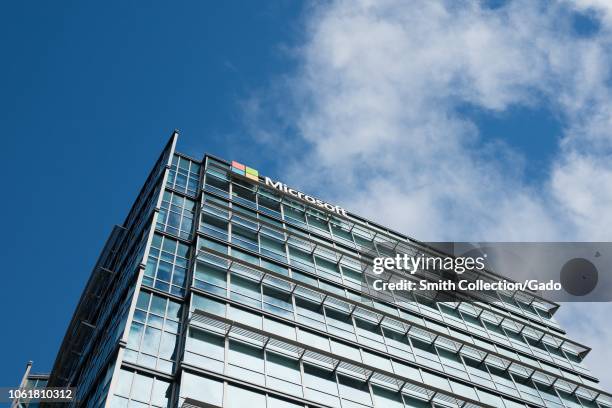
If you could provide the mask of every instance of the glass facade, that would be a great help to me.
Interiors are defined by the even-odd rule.
[[[612,407],[612,397],[601,389],[582,361],[590,349],[568,338],[553,316],[558,305],[525,294],[497,292],[495,302],[486,304],[474,301],[436,302],[419,295],[398,297],[367,291],[362,283],[372,277],[367,265],[373,255],[384,255],[389,241],[417,247],[418,242],[353,214],[337,215],[231,172],[229,163],[207,155],[200,161],[175,152],[177,137],[175,133],[161,154],[123,225],[114,229],[96,265],[65,336],[49,380],[51,386],[76,386],[79,400],[72,406],[115,407],[442,407],[486,406],[503,407]]]

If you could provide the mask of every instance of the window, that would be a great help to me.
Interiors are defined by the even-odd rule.
[[[231,289],[230,298],[238,302],[252,306],[261,309],[261,295],[259,283],[235,274],[231,274]]]
[[[189,255],[189,246],[170,238],[155,234],[152,241],[150,252],[143,279],[143,284],[153,287],[166,292],[181,296],[185,294],[185,281]]]
[[[302,392],[300,366],[299,361],[285,356],[268,351],[266,354],[266,375],[267,373],[266,385],[272,388],[281,390],[293,395],[302,396]]]
[[[205,182],[205,190],[211,192],[218,194],[226,198],[229,198],[229,177],[225,171],[224,171],[209,167],[206,171]]]
[[[332,308],[326,307],[325,310],[328,332],[351,340],[356,340],[355,333],[355,329],[351,317],[347,314]]]
[[[264,259],[260,260],[262,267],[283,275],[288,276],[289,274],[287,268],[276,263],[268,261]]]
[[[305,397],[321,403],[336,407],[340,407],[340,404],[338,396],[338,390],[335,375],[331,372],[318,367],[312,366],[308,364],[303,364],[304,368]]]
[[[319,234],[329,237],[331,236],[328,223],[326,219],[326,215],[323,213],[309,209],[308,212],[308,222],[310,229]]]
[[[368,365],[387,371],[392,371],[392,365],[391,361],[387,356],[365,350],[362,350],[363,362]]]
[[[281,399],[276,397],[270,396],[268,396],[268,408],[302,408],[305,406],[302,404],[298,404]]]
[[[284,323],[272,318],[266,317],[265,316],[263,325],[263,329],[281,336],[289,338],[296,341],[296,331],[295,326]]]
[[[252,391],[238,385],[228,384],[227,404],[223,408],[266,408],[266,397],[263,393]]]
[[[220,336],[194,328],[190,328],[187,336],[185,348],[185,361],[194,365],[222,373],[224,368],[224,361],[225,339]]]
[[[466,370],[458,354],[450,351],[443,348],[437,348],[438,353],[441,361],[443,365],[444,371],[451,375],[466,379],[468,379],[467,375]]]
[[[577,397],[576,396],[564,391],[557,389],[557,391],[562,400],[567,407],[572,408],[582,408],[581,404],[579,402]]]
[[[255,231],[251,229],[235,223],[232,223],[232,243],[241,247],[255,252],[259,252],[258,239],[258,235]]]
[[[410,365],[404,364],[397,361],[393,361],[393,371],[398,374],[416,381],[422,382],[423,380],[419,369]]]
[[[228,317],[229,319],[254,327],[258,329],[262,329],[262,315],[258,313],[247,310],[243,308],[232,305],[229,308]]]
[[[515,396],[519,396],[515,386],[508,372],[492,366],[490,365],[486,365],[489,371],[497,389],[501,391]]]
[[[495,388],[494,384],[492,381],[492,377],[489,373],[484,362],[479,362],[470,358],[463,356],[463,359],[471,380],[473,383],[489,388]]]
[[[386,350],[385,344],[382,335],[381,327],[375,324],[368,321],[357,318],[354,318],[357,330],[358,340],[361,343],[377,349]]]
[[[318,275],[322,276],[328,279],[338,282],[342,282],[340,270],[338,264],[330,260],[317,256],[315,258],[316,263]]]
[[[275,194],[266,190],[260,190],[258,194],[258,209],[263,212],[279,218],[281,217],[281,211],[280,198]]]
[[[290,261],[291,265],[292,265],[309,272],[315,272],[314,263],[313,258],[311,254],[303,251],[292,246],[289,246]]]
[[[373,393],[374,401],[377,406],[388,408],[405,408],[402,402],[402,398],[400,393],[383,388],[378,386],[372,385],[372,389]]]
[[[223,254],[228,254],[228,246],[209,239],[205,239],[198,237],[198,250],[203,251],[210,250],[222,253]]]
[[[246,181],[241,180],[237,179],[233,179],[232,186],[232,200],[241,204],[252,208],[256,208],[256,195],[254,190],[254,185]]]
[[[196,309],[202,310],[225,318],[225,303],[205,296],[201,296],[193,293],[192,297],[191,312]]]
[[[348,406],[359,406],[361,405],[347,404],[347,402],[354,402],[368,407],[372,405],[372,400],[367,383],[353,378],[341,375],[338,375],[338,381],[339,389],[343,402],[343,407]]]
[[[463,320],[458,310],[454,308],[449,307],[442,303],[439,303],[438,306],[442,314],[443,319],[450,324],[465,329],[465,325]]]
[[[171,384],[168,382],[155,377],[133,372],[122,368],[119,373],[113,399],[111,403],[111,407],[159,407],[163,408],[168,407],[169,399],[171,395]]]
[[[344,281],[347,286],[361,290],[363,282],[363,276],[360,271],[345,265],[341,265],[342,273],[344,277]]]
[[[247,381],[256,383],[262,385],[264,384],[264,354],[263,350],[257,347],[230,339],[229,344],[228,364],[227,371],[228,375]]]
[[[410,344],[406,335],[402,333],[397,332],[388,328],[383,327],[383,331],[387,347],[389,353],[411,361],[415,361]]]
[[[196,375],[187,372],[183,372],[181,380],[180,393],[180,398],[183,399],[189,398],[203,403],[207,403],[216,406],[221,407],[223,400],[223,382],[221,381],[204,376]],[[182,406],[182,401],[178,405]]]
[[[265,216],[259,215],[259,219],[263,220],[261,227],[261,232],[265,235],[269,235],[267,236],[273,237],[281,241],[284,241],[286,237],[283,229],[285,228],[283,223],[274,219]]]
[[[508,328],[504,328],[504,332],[509,338],[513,348],[518,349],[522,351],[527,353],[532,354],[530,349],[526,344],[526,340],[522,336],[522,335]]]
[[[547,386],[541,385],[539,383],[535,383],[540,395],[544,399],[546,407],[559,408],[563,408],[564,406],[556,392],[555,388]]]
[[[287,262],[287,257],[284,242],[280,241],[276,239],[262,234],[260,237],[261,250],[261,254],[275,259],[283,262]]]
[[[204,233],[223,240],[228,242],[228,226],[229,224],[226,217],[222,215],[208,212],[205,208],[200,217],[200,223],[199,230]]]
[[[193,196],[197,194],[199,179],[200,165],[188,159],[175,155],[172,162],[168,175],[167,186],[183,193]]]
[[[468,324],[467,329],[471,332],[477,334],[481,336],[487,337],[486,331],[483,327],[482,322],[476,317],[464,312],[460,312],[460,313],[464,320]]]
[[[478,395],[480,401],[493,406],[503,406],[502,401],[500,397],[492,393],[476,388],[476,391]]]
[[[492,339],[503,344],[509,345],[510,343],[501,325],[498,325],[484,320],[483,322],[486,329],[487,329],[488,333]]]
[[[452,392],[447,378],[431,372],[425,370],[421,370],[421,374],[423,378],[424,383],[431,385],[440,389],[443,389],[447,391]]]
[[[535,404],[544,405],[544,403],[540,397],[538,391],[531,380],[525,380],[521,379],[514,375],[515,382],[518,389],[522,397],[526,400]],[[553,406],[551,403],[546,406]]]
[[[227,270],[221,268],[215,265],[213,265],[208,262],[197,260],[194,276],[194,287],[201,289],[208,292],[220,295],[225,297],[227,294]]]
[[[435,348],[433,344],[429,344],[421,340],[417,339],[413,337],[410,337],[410,341],[411,341],[417,362],[424,365],[441,371],[443,370],[442,366],[439,362],[439,358]]]
[[[406,395],[403,395],[404,402],[406,407],[409,408],[430,408],[431,406],[430,402],[420,400]]]
[[[263,309],[277,315],[294,320],[292,299],[290,293],[270,286],[264,285],[263,288]]]
[[[360,227],[353,228],[353,236],[355,241],[357,245],[361,247],[362,251],[369,251],[375,248],[374,247],[372,234],[368,231]]]
[[[163,199],[158,218],[157,229],[185,239],[190,239],[193,225],[195,202],[170,191],[164,191]]]
[[[319,288],[333,293],[338,295],[342,297],[346,297],[345,289],[341,286],[319,280],[318,283]]]
[[[124,360],[169,373],[172,372],[176,358],[176,345],[179,332],[179,322],[182,308],[180,304],[156,294],[141,291],[137,301],[137,308],[134,314],[134,319],[131,325]]]
[[[305,324],[312,327],[325,331],[326,329],[325,319],[322,310],[321,305],[296,296],[295,300],[297,315],[297,321]]]
[[[300,329],[298,333],[298,341],[304,344],[307,344],[313,347],[326,351],[330,351],[330,343],[329,337],[304,329]]]
[[[259,265],[260,258],[259,257],[238,249],[232,247],[231,250],[231,255],[234,257],[244,261],[253,265]]]
[[[450,379],[449,381],[453,392],[458,395],[463,397],[472,399],[477,401],[478,397],[474,387],[470,385],[466,385],[457,381]]]
[[[361,357],[360,350],[358,347],[340,342],[333,339],[331,341],[331,348],[332,352],[337,354],[345,358],[351,359],[357,361],[361,361]]]
[[[333,219],[331,223],[331,230],[335,239],[339,240],[345,244],[349,245],[354,247],[354,241],[352,233],[350,231],[350,227],[342,222],[341,220]]]
[[[283,204],[284,218],[286,221],[292,224],[304,227],[306,227],[306,217],[304,212],[303,207],[298,204],[294,204],[290,205],[286,203],[287,204]]]

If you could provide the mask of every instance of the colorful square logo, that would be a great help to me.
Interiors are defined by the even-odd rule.
[[[240,175],[255,181],[259,181],[259,174],[257,170],[246,166],[242,164],[232,160],[231,167],[231,171],[236,174]]]
[[[245,175],[246,166],[242,164],[235,161],[232,161],[231,168],[232,172],[239,174],[243,176]]]
[[[258,175],[258,171],[249,167],[246,167],[246,177],[253,180],[258,181],[259,179]]]

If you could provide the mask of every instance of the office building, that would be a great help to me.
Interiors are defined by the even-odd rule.
[[[363,286],[369,257],[394,242],[417,248],[421,243],[334,205],[281,183],[282,174],[269,179],[246,165],[248,157],[231,163],[207,154],[200,161],[175,151],[178,135],[174,133],[151,171],[123,224],[114,228],[96,264],[65,335],[49,379],[49,386],[76,386],[77,407],[230,407],[234,408],[361,407],[612,407],[612,400],[582,362],[590,349],[569,338],[553,317],[558,305],[525,293],[499,293],[497,302],[477,302],[471,299],[437,302],[415,294],[411,301],[396,301],[391,294],[379,295]]]

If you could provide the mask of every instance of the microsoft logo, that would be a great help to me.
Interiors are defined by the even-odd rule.
[[[231,167],[232,172],[246,177],[255,181],[259,181],[259,174],[257,170],[254,169],[232,160]]]
[[[287,186],[279,181],[275,181],[265,176],[265,185],[276,189],[282,192],[298,198],[309,203],[344,216],[347,216],[346,210],[339,206],[331,204],[317,198],[311,196]],[[236,161],[232,161],[231,166],[231,172],[250,179],[259,182],[259,174],[257,170],[246,166]]]

